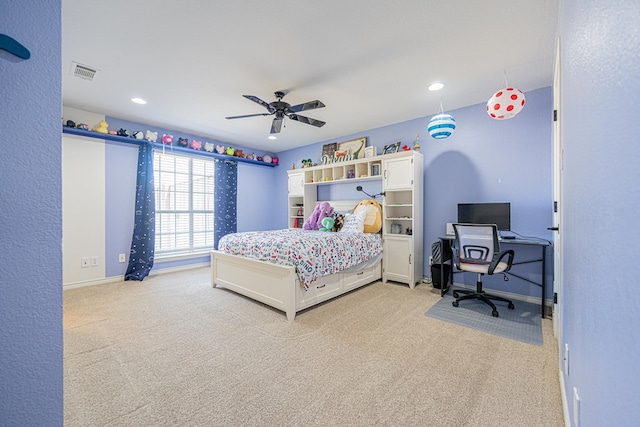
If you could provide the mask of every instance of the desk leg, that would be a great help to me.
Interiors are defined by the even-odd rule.
[[[544,320],[545,316],[545,309],[546,287],[546,246],[542,246],[542,267],[541,290],[542,294],[541,299],[541,316]]]

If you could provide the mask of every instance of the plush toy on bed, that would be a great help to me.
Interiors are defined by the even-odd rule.
[[[322,225],[322,226],[319,230],[319,231],[326,232],[331,232],[333,228],[334,224],[334,222],[333,217],[326,217],[321,221]]]
[[[360,211],[364,211],[366,216],[365,215],[364,233],[377,233],[381,230],[382,226],[382,208],[380,204],[374,200],[370,199],[363,200],[354,208],[353,213],[356,213]]]
[[[334,232],[338,232],[342,229],[344,222],[344,215],[336,212],[333,216],[334,224],[332,228],[333,233]]]
[[[315,208],[310,217],[304,222],[303,227],[304,230],[317,230],[323,227],[322,220],[327,217],[332,217],[334,210],[330,203],[325,201],[317,203]]]

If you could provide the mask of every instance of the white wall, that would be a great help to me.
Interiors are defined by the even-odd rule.
[[[63,195],[63,286],[105,278],[105,144],[103,140],[63,134],[62,143],[62,157],[63,171],[62,175]],[[63,117],[72,117],[93,126],[105,117],[98,115],[64,108]],[[89,266],[84,269],[81,265],[82,258],[89,258]],[[93,260],[97,260],[97,265],[93,265]]]

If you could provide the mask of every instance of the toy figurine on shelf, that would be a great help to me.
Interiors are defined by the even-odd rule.
[[[93,131],[106,134],[108,133],[108,122],[104,121],[106,120],[101,120],[97,126],[92,129]]]
[[[419,152],[420,152],[420,145],[419,138],[419,134],[416,134],[416,139],[414,143],[414,151]]]
[[[411,148],[407,145],[403,145],[402,148],[403,151],[411,151]]]

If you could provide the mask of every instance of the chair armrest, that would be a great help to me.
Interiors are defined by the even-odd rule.
[[[488,269],[487,274],[492,275],[498,264],[502,261],[504,257],[508,256],[507,263],[507,268],[503,271],[508,271],[512,265],[514,254],[514,249],[508,249],[510,250],[505,250],[495,255]]]

